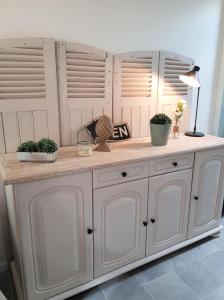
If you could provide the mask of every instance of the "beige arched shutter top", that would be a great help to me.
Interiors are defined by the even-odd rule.
[[[181,131],[189,130],[190,114],[192,106],[192,88],[191,88],[179,80],[179,75],[184,73],[193,68],[194,62],[192,59],[168,52],[160,51],[159,67],[158,84],[158,97],[157,112],[162,112],[168,114],[172,118],[176,107],[176,103],[181,99],[185,100],[187,105],[180,123],[181,127]]]

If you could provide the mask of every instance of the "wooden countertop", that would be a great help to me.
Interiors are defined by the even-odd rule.
[[[16,154],[6,154],[0,156],[0,175],[5,185],[10,184],[26,182],[31,181],[83,171],[101,167],[114,165],[159,157],[180,153],[193,152],[220,147],[224,147],[224,138],[217,137],[208,135],[201,138],[194,138],[181,135],[178,139],[170,138],[167,146],[151,146],[149,138],[143,138],[133,139],[129,141],[112,144],[112,152],[93,152],[93,155],[88,157],[79,157],[77,146],[63,147],[59,149],[59,155],[57,160],[53,163],[41,163],[19,162],[16,157]]]

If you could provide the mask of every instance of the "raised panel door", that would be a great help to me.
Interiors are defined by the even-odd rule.
[[[92,279],[93,257],[93,239],[92,235],[87,233],[88,228],[92,228],[92,203],[91,172],[80,174],[72,175],[16,185],[15,190],[20,226],[20,232],[22,239],[23,257],[24,265],[25,281],[28,299],[44,299],[62,292],[66,290],[84,283]]]
[[[194,172],[193,176],[192,195],[191,200],[189,220],[189,238],[193,237],[214,228],[219,226],[221,217],[222,205],[223,204],[224,188],[223,179],[224,181],[224,149],[218,149],[214,150],[204,151],[196,153],[195,162]]]
[[[146,227],[143,224],[147,217],[148,179],[144,179],[99,189],[94,191],[94,274],[96,277],[102,275],[132,262],[145,256]]]
[[[190,193],[192,174],[192,169],[181,171],[149,178],[149,185],[148,225],[147,230],[147,241],[146,254],[150,255],[176,244],[186,239],[187,235],[188,213],[189,209]]]

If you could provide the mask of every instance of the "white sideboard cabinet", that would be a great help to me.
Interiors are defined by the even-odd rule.
[[[1,176],[5,186],[11,232],[13,251],[11,268],[20,300],[60,300],[69,297],[176,250],[220,231],[223,227],[220,223],[224,193],[224,139],[208,136],[196,139],[182,136],[178,139],[170,140],[166,147],[152,147],[146,139],[138,139],[112,145],[112,153],[94,153],[92,157],[82,159],[76,155],[77,147],[59,149],[59,159],[53,164],[45,164],[19,163],[12,154],[1,157]]]

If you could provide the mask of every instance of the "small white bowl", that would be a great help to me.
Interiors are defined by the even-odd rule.
[[[58,151],[53,152],[55,153],[36,152],[17,152],[17,157],[19,161],[39,162],[54,162],[56,160],[58,153]]]

